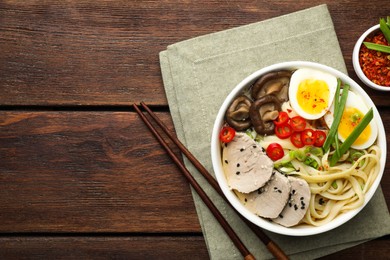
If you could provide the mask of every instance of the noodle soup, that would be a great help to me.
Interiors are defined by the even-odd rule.
[[[317,234],[334,228],[344,223],[357,214],[372,197],[379,183],[383,173],[386,153],[386,143],[383,124],[376,108],[365,92],[352,80],[342,73],[323,65],[307,62],[287,62],[268,67],[256,72],[245,79],[235,88],[222,105],[213,130],[212,143],[212,160],[217,179],[224,193],[235,208],[253,223],[273,232],[290,235],[308,235]]]

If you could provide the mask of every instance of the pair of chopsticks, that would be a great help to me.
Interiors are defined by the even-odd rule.
[[[246,260],[256,259],[249,251],[210,199],[185,166],[164,140],[160,134],[152,124],[150,120],[144,115],[136,104],[132,104],[135,110],[146,125],[165,149],[169,155],[196,191],[225,231],[245,259]],[[177,146],[181,151],[205,178],[209,183],[221,196],[227,202],[228,202],[217,182],[206,169],[191,153],[168,129],[165,125],[152,111],[143,101],[140,104],[163,131]],[[265,245],[270,252],[278,259],[288,259],[285,253],[258,227],[244,218],[241,214],[238,214],[241,218]]]

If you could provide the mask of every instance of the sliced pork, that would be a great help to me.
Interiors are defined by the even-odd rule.
[[[244,199],[244,203],[249,210],[259,216],[267,218],[275,218],[279,216],[288,201],[291,187],[288,178],[279,172],[275,171],[272,176],[269,182],[265,186],[258,189],[258,190],[246,195]]]
[[[262,150],[260,146],[251,138],[246,134],[237,132],[234,138],[230,143],[224,144],[222,156],[224,171],[226,175],[227,181],[231,189],[234,189],[243,193],[249,193],[258,189],[263,186],[271,177],[273,169],[273,162]]]
[[[284,226],[289,227],[296,225],[302,220],[309,206],[310,198],[311,194],[309,185],[305,180],[290,176],[288,178],[290,182],[291,186],[290,198],[287,204],[283,210],[277,218],[273,219],[273,221],[279,224]]]

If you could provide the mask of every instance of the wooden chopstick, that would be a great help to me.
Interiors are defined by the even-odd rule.
[[[223,216],[204,191],[184,165],[175,154],[154,127],[140,110],[135,103],[133,106],[136,111],[147,126],[155,136],[162,146],[163,146],[187,179],[199,195],[203,201],[208,207],[214,216],[218,221],[227,234],[243,256],[245,260],[254,260],[254,257],[245,246],[226,220],[225,220]]]
[[[204,177],[209,183],[220,195],[229,205],[231,205],[226,198],[223,193],[217,182],[206,169],[188,149],[183,145],[179,139],[170,132],[166,126],[154,113],[144,102],[141,102],[141,105],[154,120],[164,132],[178,147],[181,151],[190,161]],[[238,215],[256,235],[265,245],[270,252],[278,259],[285,260],[289,258],[280,248],[277,244],[273,241],[257,226],[245,218],[239,213],[237,212]],[[232,207],[235,211],[236,210]]]

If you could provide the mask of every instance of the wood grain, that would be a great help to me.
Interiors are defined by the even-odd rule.
[[[354,43],[362,32],[379,21],[378,17],[388,15],[386,8],[378,8],[384,1],[317,1],[305,0],[293,4],[289,1],[209,1],[52,1],[0,1],[0,73],[0,85],[2,92],[0,96],[0,105],[123,105],[143,100],[150,104],[167,105],[160,72],[158,54],[170,44],[198,36],[264,20],[314,6],[327,2],[350,76],[359,82],[352,68],[351,57]],[[366,88],[378,106],[388,104],[387,98],[380,93]]]
[[[0,2],[0,259],[59,259],[63,258],[84,259],[172,259],[206,259],[208,256],[188,184],[135,114],[127,109],[133,102],[145,101],[160,110],[159,116],[173,129],[161,76],[158,55],[171,44],[198,36],[268,19],[325,3],[329,9],[350,77],[360,83],[352,68],[351,56],[354,44],[361,33],[389,14],[386,1],[333,0],[271,1],[260,0],[220,1],[153,0],[139,1],[110,0],[98,1],[85,0],[81,1],[28,1],[6,0]],[[389,255],[390,238],[386,236],[328,256],[322,259],[386,259]],[[387,94],[375,91],[363,86],[379,108],[384,121],[386,131],[390,129],[389,98]],[[381,184],[388,206],[390,205],[390,165],[388,162]]]
[[[390,239],[389,235],[385,237],[376,239],[354,247],[323,257],[318,260],[326,260],[341,259],[346,260],[367,259],[383,259],[383,260],[387,259],[390,254],[389,239]]]
[[[0,158],[7,158],[0,161],[0,232],[156,232],[200,232],[200,228],[187,182],[135,113],[117,112],[0,112]],[[171,128],[172,124],[166,113],[159,114]]]
[[[42,259],[42,257],[46,259],[173,259],[207,259],[208,255],[203,238],[202,236],[186,237],[171,237],[167,236],[155,237],[148,236],[140,237],[139,236],[97,237],[90,236],[84,237],[33,237],[0,237],[1,248],[0,253],[0,259]]]
[[[127,236],[111,237],[97,236],[76,237],[72,236],[60,237],[41,237],[31,236],[29,237],[18,236],[14,237],[0,237],[0,244],[2,245],[0,253],[0,258],[5,259],[42,259],[43,256],[46,259],[155,259],[170,259],[174,256],[175,259],[208,259],[208,254],[202,237],[195,236],[187,237],[173,237],[163,236],[159,237],[137,236]],[[388,259],[390,252],[389,244],[385,237],[374,240],[331,255],[320,258],[322,260],[342,259],[346,260],[367,259],[375,259],[380,260]]]

